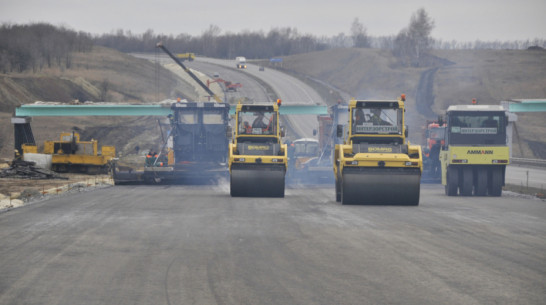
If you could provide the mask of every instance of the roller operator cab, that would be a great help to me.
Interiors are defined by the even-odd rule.
[[[504,108],[498,105],[458,105],[449,107],[446,114],[447,128],[445,136],[445,142],[440,153],[440,158],[442,170],[442,183],[445,187],[446,195],[451,196],[461,195],[466,196],[500,196],[505,179],[505,169],[509,162],[509,149],[506,130],[508,122],[507,114]]]
[[[334,171],[336,194],[336,200],[343,204],[398,205],[418,205],[420,194],[420,181],[422,169],[422,162],[421,147],[417,145],[411,145],[407,139],[408,129],[404,120],[405,111],[404,104],[405,96],[398,100],[350,100],[348,109],[349,115],[347,126],[337,125],[337,137],[345,136],[344,144],[335,144],[334,159]]]
[[[287,147],[282,142],[282,133],[279,121],[279,109],[277,105],[249,105],[237,104],[235,118],[236,122],[233,140],[229,147],[230,193],[232,197],[284,197],[285,183],[285,175],[287,168]]]

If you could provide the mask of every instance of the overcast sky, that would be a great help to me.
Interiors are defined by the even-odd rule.
[[[396,35],[399,31],[408,25],[411,15],[420,8],[424,8],[436,24],[431,36],[441,40],[474,41],[478,39],[488,41],[496,40],[507,41],[546,38],[546,0],[354,0],[277,0],[264,2],[257,0],[181,0],[92,0],[0,0],[0,23],[22,24],[44,22],[94,34],[110,33],[120,29],[129,30],[134,34],[140,34],[150,29],[159,34],[181,34],[199,35],[211,25],[217,25],[224,32],[239,33],[243,31],[261,31],[267,32],[273,28],[286,27],[296,28],[300,34],[312,34],[316,36],[332,36],[342,33],[349,34],[352,21],[356,18],[366,27],[369,35],[374,36]]]

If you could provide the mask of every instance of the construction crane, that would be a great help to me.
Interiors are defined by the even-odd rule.
[[[161,43],[163,42],[159,42],[156,46],[164,51],[170,57],[187,73],[213,98],[219,103],[222,103],[222,100],[215,94],[188,68],[174,55]]]

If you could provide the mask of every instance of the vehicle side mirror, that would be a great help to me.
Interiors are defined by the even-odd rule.
[[[281,127],[281,137],[285,137],[285,133],[286,135],[284,127],[285,126]]]
[[[313,136],[316,136],[317,132],[317,130],[315,129],[313,129]]]
[[[338,138],[344,137],[343,136],[343,125],[337,125],[337,129],[336,132],[338,133],[336,133]]]
[[[404,136],[407,138],[409,134],[409,129],[407,124],[405,127],[405,131]]]

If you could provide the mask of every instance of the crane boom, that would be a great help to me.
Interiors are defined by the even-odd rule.
[[[164,51],[170,57],[187,73],[212,97],[219,103],[222,103],[222,100],[213,92],[189,69],[175,56],[161,43],[163,42],[159,42],[156,46]]]

